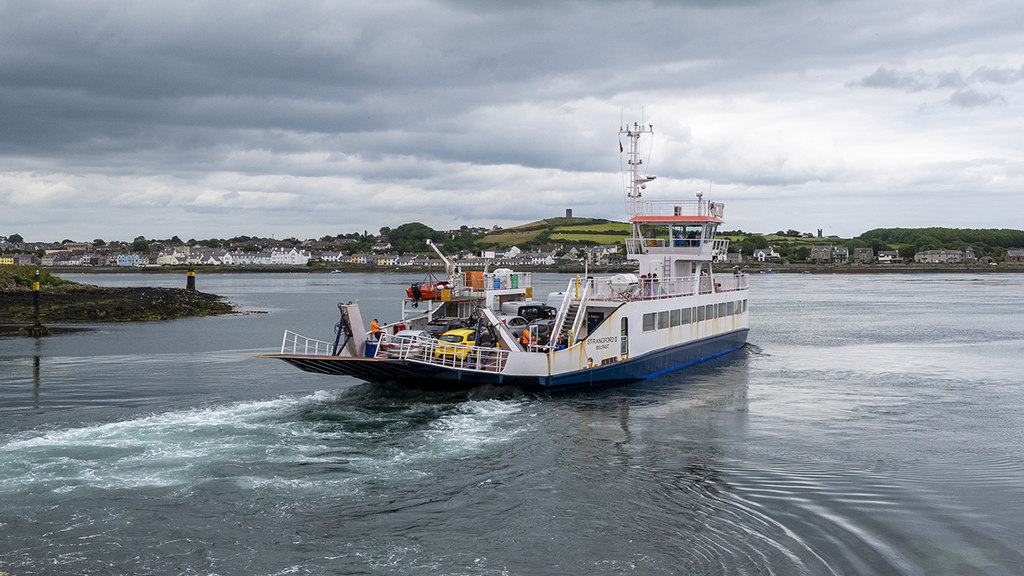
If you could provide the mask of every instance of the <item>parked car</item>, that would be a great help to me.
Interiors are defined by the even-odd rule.
[[[540,302],[532,301],[510,301],[502,304],[501,309],[504,314],[520,316],[531,322],[538,319],[545,318],[555,318],[558,309]]]
[[[434,340],[426,330],[403,330],[398,332],[389,339],[387,346],[387,357],[407,357],[420,355],[430,344]]]
[[[530,321],[545,319],[554,319],[557,314],[557,309],[551,306],[540,304],[524,306],[518,311],[518,315],[523,317]]]
[[[456,358],[460,360],[465,360],[470,353],[469,346],[475,346],[476,342],[476,330],[470,329],[456,329],[446,332],[440,336],[434,350],[434,357],[439,358],[443,357]]]
[[[537,343],[541,345],[545,345],[549,344],[555,321],[554,319],[544,318],[546,319],[541,319],[535,320],[529,324],[529,328],[536,336]]]
[[[436,318],[426,325],[426,331],[432,338],[438,338],[446,332],[453,330],[467,327],[465,322],[461,319],[457,318]]]
[[[522,329],[529,325],[529,321],[520,316],[514,315],[498,315],[498,317],[512,332],[518,336],[521,333]]]

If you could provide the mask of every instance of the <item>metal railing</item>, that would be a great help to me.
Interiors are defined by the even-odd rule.
[[[694,216],[722,218],[724,214],[724,203],[698,199],[696,200],[652,201],[637,200],[632,204],[633,216]]]
[[[674,238],[670,241],[663,237],[630,237],[625,239],[627,254],[663,253],[697,257],[697,256],[712,257],[728,254],[729,239],[722,239],[706,240],[686,238]]]
[[[723,274],[712,276],[692,276],[661,278],[641,278],[637,284],[626,286],[614,283],[612,278],[597,278],[590,280],[589,300],[598,301],[620,301],[656,299],[728,291],[743,290],[749,288],[749,277],[745,274]]]
[[[508,358],[510,351],[498,348],[441,342],[437,340],[424,341],[406,337],[396,337],[384,334],[379,341],[375,357],[379,359],[397,359],[467,370],[475,370],[491,372],[501,372]]]
[[[286,330],[284,334],[280,354],[287,354],[317,356],[329,356],[333,355],[334,349],[334,343],[308,338],[291,331]]]

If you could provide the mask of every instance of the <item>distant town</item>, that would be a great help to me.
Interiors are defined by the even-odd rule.
[[[622,239],[629,235],[628,224],[601,220],[572,218],[569,210],[566,218],[554,218],[509,229],[461,227],[455,230],[434,230],[420,223],[404,224],[394,229],[383,227],[376,235],[363,232],[301,240],[296,238],[277,239],[241,236],[228,239],[182,240],[177,236],[167,239],[150,239],[140,236],[130,242],[96,239],[92,241],[26,242],[20,234],[0,235],[0,265],[36,265],[48,268],[140,268],[197,266],[244,268],[354,268],[408,269],[438,267],[441,261],[428,244],[429,239],[451,260],[463,268],[490,266],[573,269],[583,266],[610,268],[629,267]],[[972,265],[1024,262],[1024,232],[1016,230],[964,230],[934,228],[926,229],[883,229],[870,231],[850,240],[791,230],[767,234],[720,231],[717,236],[730,238],[729,250],[715,255],[715,262],[734,265],[803,263],[813,265],[890,266],[913,264]]]

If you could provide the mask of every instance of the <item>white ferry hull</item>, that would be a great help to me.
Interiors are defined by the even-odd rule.
[[[304,371],[323,374],[346,375],[368,381],[386,381],[417,387],[429,387],[472,386],[488,384],[517,386],[527,388],[575,388],[637,381],[663,375],[741,349],[745,344],[748,330],[744,328],[660,349],[612,363],[587,367],[563,373],[547,374],[521,374],[463,369],[403,359],[375,358],[362,358],[284,354],[264,356],[280,359]]]

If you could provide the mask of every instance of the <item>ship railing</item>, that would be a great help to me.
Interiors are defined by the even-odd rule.
[[[330,342],[309,338],[286,329],[283,339],[280,353],[285,354],[315,356],[329,356],[333,354],[334,344]]]
[[[667,238],[630,237],[625,239],[627,254],[670,253],[684,256],[689,255],[695,257],[710,257],[714,258],[728,253],[729,239],[716,239],[707,241],[696,238],[672,238],[670,242]]]
[[[741,272],[731,274],[715,274],[714,279],[716,292],[744,290],[749,288],[749,276]]]
[[[396,337],[385,334],[380,338],[375,357],[381,359],[404,360],[464,370],[475,370],[489,372],[502,372],[510,351],[498,348],[441,342],[436,340],[425,342],[406,337]]]
[[[582,313],[591,294],[593,282],[586,282],[578,296],[577,302],[578,306],[567,340],[569,346],[571,346],[579,335],[581,331],[586,315]]]
[[[592,279],[588,299],[595,301],[617,301],[658,299],[726,291],[742,290],[749,288],[749,277],[745,274],[718,274],[713,277],[692,275],[680,277],[656,278],[640,278],[638,283],[628,286],[623,286],[609,277]]]
[[[722,218],[724,214],[724,203],[699,199],[695,200],[655,201],[646,201],[638,200],[632,204],[633,216],[692,216]]]

